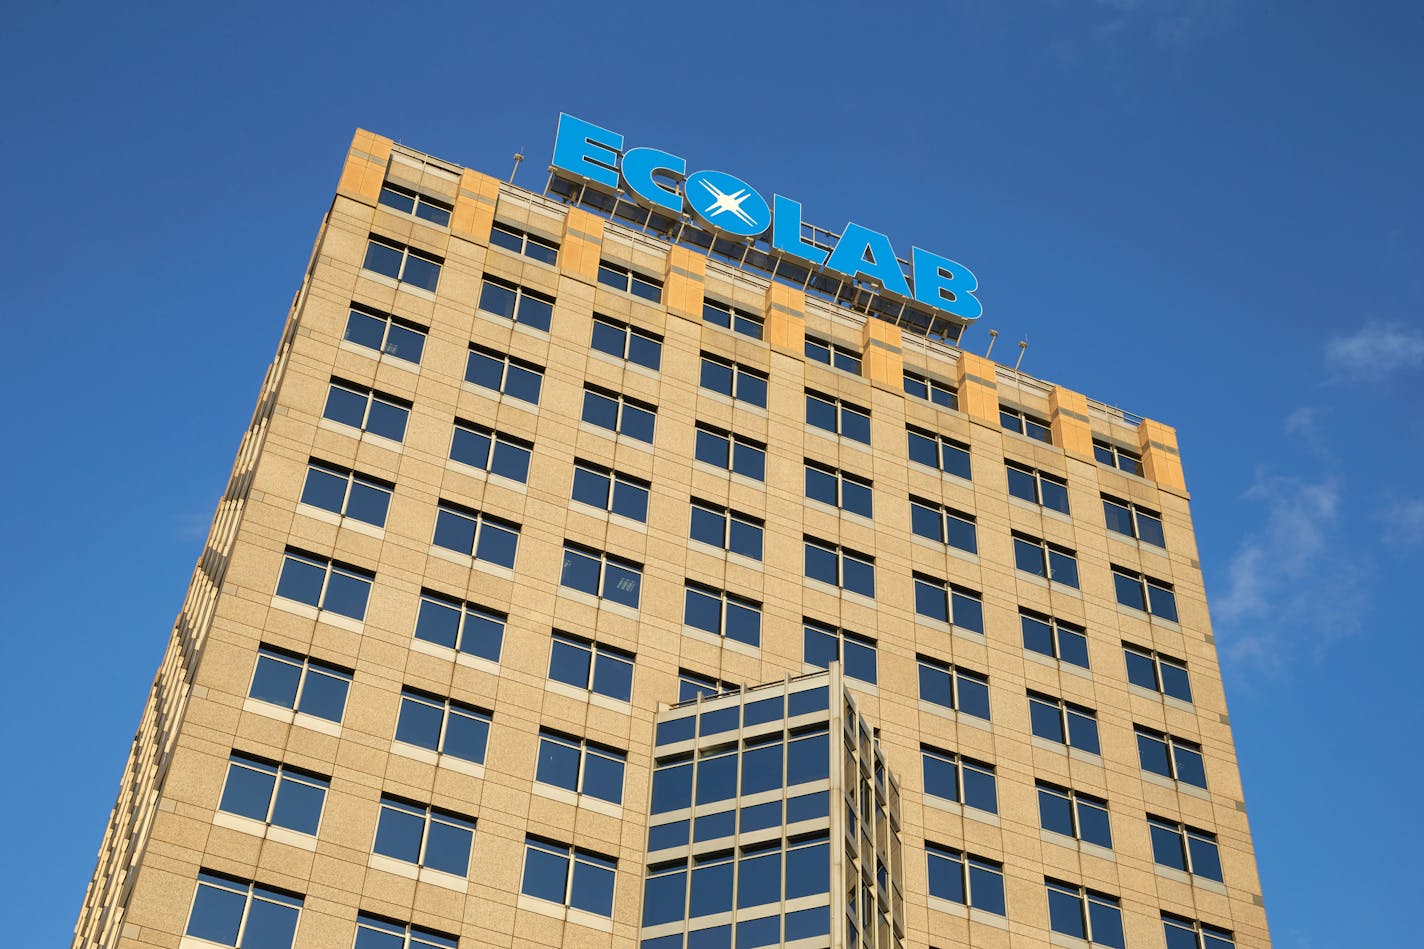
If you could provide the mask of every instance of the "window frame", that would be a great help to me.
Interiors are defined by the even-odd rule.
[[[581,504],[639,523],[646,524],[651,494],[651,482],[575,457],[574,462],[574,476],[571,480],[571,502]],[[579,472],[583,472],[589,477],[597,478],[605,484],[607,493],[605,502],[600,506],[575,495],[579,484]],[[620,488],[635,493],[641,500],[641,518],[617,509],[619,504]]]
[[[216,945],[224,945],[237,949],[259,949],[258,947],[244,947],[248,926],[252,918],[253,904],[259,901],[295,910],[296,918],[292,925],[292,941],[287,942],[288,949],[294,944],[306,896],[200,866],[184,927],[184,939],[193,939]],[[199,903],[204,887],[216,891],[243,895],[244,902],[233,943],[223,942],[192,932]],[[281,949],[275,946],[263,945],[261,949]]]
[[[551,633],[551,644],[549,665],[546,677],[552,681],[627,704],[631,702],[632,684],[636,667],[636,655],[626,650],[554,628]],[[587,659],[583,685],[554,675],[557,651],[560,644],[567,649],[577,650],[586,654]],[[601,660],[626,666],[627,695],[599,688],[600,670],[608,668]]]
[[[684,629],[691,628],[706,634],[718,636],[722,640],[729,640],[759,650],[761,645],[763,603],[689,579],[685,583],[683,622]],[[714,630],[689,621],[691,599],[695,595],[705,599],[718,601],[718,629]],[[729,633],[729,610],[734,607],[756,617],[756,628],[755,643]]]
[[[1060,744],[1069,749],[1101,757],[1101,735],[1095,710],[1044,693],[1028,690],[1027,694],[1030,705],[1030,718],[1031,734],[1035,737]],[[1035,703],[1041,707],[1053,709],[1056,713],[1060,737],[1042,734],[1037,730],[1038,720],[1032,713]],[[1092,749],[1075,741],[1075,732],[1072,726],[1075,717],[1092,725]]]
[[[474,561],[513,570],[516,562],[523,525],[441,498],[437,502],[437,515],[430,545],[469,557]],[[497,536],[513,535],[513,540],[508,563],[480,554],[487,536],[487,530],[495,530]],[[451,519],[455,518],[473,524],[468,550],[438,542],[443,528],[447,531],[451,529]]]
[[[1201,744],[1144,726],[1134,724],[1134,730],[1139,756],[1139,763],[1141,771],[1204,790],[1209,790],[1206,772],[1206,757]],[[1166,774],[1147,767],[1143,749],[1143,739],[1155,741],[1164,747],[1166,760],[1170,773]],[[1181,777],[1183,769],[1177,757],[1178,749],[1187,754],[1195,755],[1199,762],[1202,775],[1202,784]]]
[[[422,588],[412,638],[493,663],[499,663],[508,622],[508,614],[475,603],[446,595],[430,588]],[[421,633],[422,618],[426,615],[424,607],[427,602],[433,607],[458,614],[454,644],[449,644]],[[472,616],[485,627],[498,627],[498,642],[492,656],[487,652],[465,647],[472,644],[467,634],[470,630],[469,620]]]
[[[496,219],[492,222],[489,246],[512,252],[539,263],[556,266],[561,243],[534,234],[530,232]],[[502,233],[516,240],[520,245],[516,248],[507,243],[500,243],[493,236],[497,233]],[[548,260],[540,255],[528,252],[530,245],[551,252]]]
[[[610,553],[565,540],[563,547],[563,556],[560,574],[560,586],[605,600],[635,610],[640,609],[644,565]],[[596,561],[598,565],[596,591],[589,591],[566,582],[569,568],[569,559],[570,554],[589,560]],[[631,603],[625,599],[608,595],[608,585],[613,574],[610,567],[636,575],[636,590]]]
[[[876,599],[876,558],[841,544],[836,544],[808,535],[803,535],[804,554],[803,565],[806,579],[834,586],[843,592],[849,592],[872,599]],[[830,554],[835,558],[836,576],[834,582],[812,575],[810,568],[813,548],[822,555]],[[847,585],[847,561],[869,568],[869,592]]]
[[[1086,629],[1075,624],[1061,620],[1056,617],[1020,607],[1019,612],[1024,649],[1035,654],[1050,657],[1061,663],[1065,663],[1091,671],[1089,642]],[[1048,627],[1051,651],[1047,652],[1030,645],[1029,622]],[[1071,637],[1080,642],[1084,661],[1080,663],[1073,658],[1066,658],[1068,651],[1063,648],[1064,636]]]
[[[764,484],[767,455],[767,447],[764,443],[698,421],[695,425],[694,460],[703,464]],[[703,457],[704,436],[708,439],[715,439],[725,445],[728,464],[722,465]],[[750,474],[743,470],[738,470],[739,448],[756,457],[759,474]]]
[[[999,408],[1001,429],[1046,444],[1053,445],[1051,422],[1017,407],[1001,404]]]
[[[863,353],[836,342],[807,334],[804,338],[803,347],[804,359],[858,376],[863,375]]]
[[[765,521],[712,502],[693,497],[690,502],[689,540],[709,546],[759,562],[763,561],[765,550]],[[720,540],[715,541],[697,536],[698,512],[721,520]],[[755,554],[733,548],[734,533],[738,527],[755,535]]]
[[[1123,641],[1124,659],[1129,685],[1154,692],[1162,696],[1171,698],[1190,704],[1194,704],[1194,696],[1191,689],[1189,667],[1186,661],[1167,656],[1158,651]],[[1128,659],[1131,654],[1151,663],[1154,682],[1152,686],[1145,685],[1134,678],[1132,664]],[[1163,674],[1163,666],[1179,670],[1186,690],[1186,697],[1167,691],[1166,686],[1166,678]]]
[[[992,721],[992,708],[989,701],[989,677],[982,673],[920,653],[916,657],[917,697],[919,701],[952,711],[958,715],[967,715],[985,721]],[[927,673],[943,676],[948,680],[951,705],[926,696],[925,677]],[[981,715],[972,708],[966,708],[967,703],[962,700],[962,681],[974,682],[976,696],[981,697],[985,714]],[[976,700],[974,707],[980,707]]]
[[[384,530],[395,485],[390,482],[330,463],[313,456],[308,459],[307,473],[299,499],[299,504],[332,513],[343,519],[347,518]],[[339,508],[334,509],[306,500],[313,472],[318,472],[333,478],[340,478],[346,482]],[[385,507],[379,522],[348,513],[354,491],[358,483],[362,488],[385,495]]]
[[[1094,458],[1098,463],[1138,477],[1146,477],[1141,456],[1138,452],[1101,438],[1092,438]]]
[[[1218,836],[1214,833],[1178,821],[1148,813],[1146,817],[1153,853],[1154,865],[1186,873],[1194,877],[1224,884],[1224,869]],[[1160,858],[1159,844],[1163,842],[1158,833],[1172,835],[1182,866],[1164,862]],[[1193,845],[1194,840],[1210,850],[1217,875],[1199,871],[1200,853]]]
[[[661,372],[661,359],[664,341],[662,336],[629,323],[595,312],[593,316],[593,327],[590,340],[590,349],[634,365],[640,366],[653,372]],[[603,326],[622,336],[622,345],[620,351],[616,352],[599,345],[599,326]],[[643,355],[635,353],[633,342],[634,338],[639,338],[643,343],[652,347],[657,357],[650,363]]]
[[[627,752],[586,738],[541,727],[538,733],[538,743],[534,779],[536,783],[569,791],[583,797],[593,798],[622,808],[627,772]],[[574,788],[539,777],[545,753],[544,747],[546,742],[579,753],[574,776]],[[590,773],[588,765],[590,756],[596,757],[608,762],[614,762],[618,765],[617,800],[610,799],[585,788]]]
[[[682,668],[678,668],[679,696],[676,704],[680,705],[686,702],[693,701],[700,696],[708,697],[741,691],[743,686]],[[686,689],[693,689],[697,690],[692,696],[687,696]]]
[[[911,531],[913,535],[938,543],[946,547],[977,556],[978,552],[977,533],[977,519],[974,515],[912,494],[909,499],[911,508]],[[915,511],[917,507],[937,517],[938,535],[932,536],[922,532],[918,529],[924,518],[917,520]],[[956,521],[961,525],[968,525],[969,546],[954,542],[954,533],[951,529],[951,521]]]
[[[967,482],[972,482],[972,453],[969,445],[947,436],[911,425],[907,425],[907,456],[909,463],[932,468],[943,475],[947,474]],[[916,458],[915,438],[934,444],[937,462],[931,466],[921,458]],[[956,463],[946,467],[946,458],[956,458]],[[959,470],[961,460],[964,473]]]
[[[521,872],[520,894],[549,902],[556,902],[527,890],[530,850],[534,849],[548,856],[562,857],[564,863],[563,897],[559,905],[608,918],[612,918],[612,906],[617,894],[616,882],[618,861],[614,858],[539,836],[526,834]],[[609,912],[601,912],[576,905],[577,868],[580,864],[604,871],[609,875]]]
[[[1154,619],[1180,624],[1180,613],[1177,607],[1174,585],[1134,570],[1113,564],[1110,568],[1114,578],[1115,599],[1118,605],[1142,612]],[[1134,584],[1138,595],[1138,602],[1127,602],[1122,599],[1125,581]],[[1156,590],[1167,598],[1155,604],[1151,593]],[[1164,604],[1170,604],[1169,610],[1159,609]]]
[[[396,727],[392,742],[425,749],[443,757],[449,757],[483,766],[488,753],[489,733],[492,727],[492,712],[454,699],[404,685],[401,694],[401,703],[398,709]],[[401,724],[404,719],[407,702],[417,703],[431,709],[439,709],[441,720],[434,747],[401,738]],[[484,727],[484,738],[478,759],[447,750],[447,740],[450,736],[451,718],[456,715],[481,723]]]
[[[1211,925],[1204,922],[1183,917],[1163,911],[1161,917],[1167,949],[1180,949],[1179,944],[1175,944],[1171,935],[1172,929],[1189,934],[1192,940],[1192,949],[1235,949],[1234,935],[1232,931]]]
[[[1046,891],[1049,895],[1049,927],[1050,931],[1114,949],[1125,949],[1125,931],[1120,899],[1105,893],[1051,878],[1045,877]],[[1078,922],[1082,934],[1060,930],[1054,924],[1051,895],[1054,891],[1065,897],[1071,897],[1078,903]],[[1123,933],[1124,939],[1111,943],[1094,938],[1095,932],[1092,909],[1094,904],[1112,910],[1116,915],[1118,932]]]
[[[601,259],[599,263],[596,277],[597,283],[628,294],[632,296],[655,304],[663,301],[664,281],[628,266]],[[621,281],[614,279],[621,276]]]
[[[542,397],[542,387],[545,376],[545,368],[518,358],[486,347],[471,343],[468,348],[463,383],[476,389],[499,393],[502,401],[506,398],[537,407]],[[499,384],[496,388],[477,381],[471,377],[476,357],[501,365]],[[537,378],[535,398],[531,400],[509,390],[511,369],[516,369],[528,376]]]
[[[699,388],[708,392],[721,395],[734,401],[760,409],[767,409],[769,394],[769,375],[726,357],[702,351],[700,355]],[[728,373],[728,391],[709,383],[709,366]]]
[[[967,808],[995,815],[999,814],[999,800],[997,790],[997,768],[992,764],[977,760],[949,750],[922,743],[920,743],[922,790],[926,797],[953,802],[963,808]],[[948,798],[932,789],[927,772],[927,763],[932,760],[953,769],[955,784],[955,798]],[[983,786],[988,788],[992,796],[993,808],[986,808],[970,801],[969,783],[966,779],[966,770],[973,772],[987,781]],[[979,798],[977,792],[974,797]]]
[[[1006,902],[1003,866],[1001,862],[991,860],[926,840],[924,845],[927,859],[927,892],[930,897],[956,903],[998,916],[1006,916]],[[964,899],[957,899],[953,896],[935,892],[930,878],[934,876],[933,869],[936,858],[947,865],[957,866],[959,871],[959,891]],[[997,880],[998,905],[1005,909],[975,904],[975,870]]]
[[[476,312],[510,321],[514,325],[547,333],[551,331],[556,298],[548,294],[502,278],[486,274],[482,278],[476,305]],[[492,287],[512,295],[508,313],[486,305],[487,290]]]
[[[903,382],[904,392],[908,395],[928,402],[933,405],[953,411],[960,411],[957,387],[927,375],[906,369],[903,373]]]
[[[344,713],[355,671],[264,643],[260,643],[247,694],[247,698],[339,724],[344,718]],[[257,677],[264,658],[299,670],[297,682],[291,705],[282,704],[254,695],[252,690],[257,684]],[[302,706],[306,694],[309,676],[314,667],[317,674],[344,683],[340,715],[335,719],[313,712],[303,711]]]
[[[364,930],[398,936],[402,941],[400,949],[457,949],[458,937],[375,914],[359,911],[356,918],[356,933],[354,949],[363,949],[361,942],[361,934]],[[382,949],[385,943],[382,939]]]
[[[1041,829],[1045,831],[1071,837],[1077,841],[1110,850],[1114,849],[1111,828],[1111,812],[1107,800],[1066,787],[1039,780],[1035,782],[1036,795]],[[1042,797],[1046,794],[1067,803],[1072,833],[1065,834],[1046,825]],[[1083,833],[1082,807],[1086,807],[1099,811],[1107,825],[1107,842],[1087,839]]]
[[[217,810],[311,837],[318,836],[327,796],[330,789],[331,778],[313,771],[233,749],[230,754]],[[272,781],[263,816],[259,817],[229,809],[223,806],[233,774],[236,768],[271,775]],[[310,831],[276,821],[276,814],[283,784],[288,782],[321,791],[321,801],[316,814],[316,827]]]
[[[764,339],[765,318],[704,296],[703,305],[703,322],[722,328],[759,341]],[[727,316],[727,323],[722,323],[719,318],[708,318],[708,310]],[[748,332],[749,327],[754,328],[755,332]]]
[[[1042,508],[1071,516],[1071,505],[1069,499],[1067,480],[1022,463],[1006,458],[1005,465],[1009,497],[1035,504]],[[1015,473],[1031,478],[1033,482],[1033,497],[1025,497],[1015,490]],[[1049,493],[1044,490],[1045,483],[1061,490],[1061,495],[1055,494],[1055,498],[1061,496],[1062,507],[1050,502]]]
[[[491,427],[456,417],[453,424],[448,461],[484,472],[491,476],[522,484],[527,484],[535,443],[508,434]],[[456,444],[462,432],[473,438],[482,438],[488,442],[485,461],[481,466],[455,456]],[[501,449],[517,453],[522,460],[523,477],[517,478],[498,470],[497,457]]]
[[[823,669],[828,668],[829,662],[840,662],[843,674],[848,678],[870,685],[878,685],[878,642],[872,638],[825,623],[803,617],[803,665],[811,665]],[[813,660],[810,655],[810,638],[813,633],[826,640],[835,641],[835,657],[823,665]],[[845,648],[847,642],[868,654],[871,677],[867,678],[854,672],[845,658]]]
[[[806,425],[818,431],[824,431],[850,441],[868,446],[872,444],[871,411],[836,397],[807,389],[805,393],[806,405]],[[814,401],[830,407],[835,415],[835,429],[828,428],[813,421],[811,408]],[[847,415],[856,418],[864,419],[865,437],[861,438],[858,433],[847,431]]]
[[[421,869],[469,878],[477,818],[394,795],[382,794],[379,800],[375,833],[372,840],[371,853],[410,864]],[[421,817],[422,829],[416,860],[409,860],[402,856],[377,850],[381,836],[382,824],[387,811]],[[469,839],[464,861],[465,869],[461,874],[427,863],[433,825],[438,823],[467,832]]]
[[[983,597],[981,593],[915,570],[912,574],[915,593],[915,615],[943,623],[957,630],[963,630],[984,637]],[[977,626],[957,621],[955,608],[956,598],[977,604]],[[943,594],[943,609],[934,613],[923,612],[923,599],[931,593]]]
[[[600,387],[586,382],[583,389],[584,396],[580,412],[580,423],[651,446],[655,443],[658,407],[627,395]],[[615,405],[614,424],[611,428],[589,418],[589,397],[602,399]],[[651,416],[651,430],[646,438],[634,433],[625,431],[627,410],[631,408]]]
[[[379,356],[388,356],[418,366],[423,358],[424,346],[428,340],[429,328],[368,306],[352,302],[348,309],[347,324],[343,331],[342,341],[366,349],[372,350]],[[353,318],[357,316],[384,324],[380,344],[374,347],[351,337]],[[414,359],[400,354],[398,345],[393,347],[391,337],[393,328],[398,328],[421,338],[420,351]]]
[[[445,262],[445,258],[398,241],[371,232],[368,236],[367,250],[362,262],[361,269],[374,274],[406,284],[432,294],[436,293]],[[368,265],[372,262],[372,248],[377,246],[399,253],[400,259],[395,275],[389,274]],[[407,279],[408,266],[412,257],[433,268],[433,280],[428,287],[422,282]]]
[[[413,403],[396,396],[333,376],[330,380],[326,401],[323,408],[321,417],[336,424],[355,429],[365,435],[369,435],[402,444],[408,429]],[[347,422],[329,415],[333,390],[340,390],[348,394],[362,397],[365,403],[360,426],[354,426]],[[403,412],[400,428],[400,436],[396,438],[370,428],[372,411],[376,404]]]
[[[1144,508],[1132,501],[1128,501],[1106,494],[1101,494],[1104,510],[1105,529],[1112,534],[1130,539],[1165,551],[1165,536],[1164,523],[1160,513]],[[1131,532],[1125,532],[1116,527],[1112,518],[1108,516],[1108,507],[1116,507],[1125,514],[1131,527]],[[1160,541],[1143,536],[1141,518],[1156,524],[1155,535]]]
[[[1081,580],[1079,571],[1076,551],[1048,541],[1019,531],[1012,531],[1012,537],[1015,554],[1015,565],[1017,571],[1041,578],[1046,581],[1075,589],[1080,589]],[[1035,551],[1039,554],[1038,560],[1039,570],[1031,570],[1025,569],[1021,555],[1030,549]],[[1064,571],[1055,568],[1059,563],[1054,556],[1071,561],[1071,579],[1057,576]]]
[[[377,200],[378,205],[422,221],[444,228],[449,228],[453,206],[445,202],[404,186],[386,180],[382,184]],[[410,200],[412,206],[408,209],[385,200],[387,192]],[[423,208],[438,212],[435,217],[420,213]]]
[[[345,617],[363,624],[376,577],[375,572],[293,547],[289,546],[284,549],[283,557],[273,595],[290,602],[302,604],[320,611]],[[318,568],[323,571],[322,581],[314,603],[281,592],[289,564],[294,563]],[[359,616],[327,605],[333,588],[331,582],[334,575],[365,584],[365,589]]]

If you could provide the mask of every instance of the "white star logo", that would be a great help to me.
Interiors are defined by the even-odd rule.
[[[708,219],[726,211],[749,227],[755,226],[755,220],[742,207],[742,203],[753,193],[747,188],[742,188],[731,194],[724,193],[705,179],[699,179],[698,183],[702,185],[714,199],[713,203],[705,209],[704,214]]]

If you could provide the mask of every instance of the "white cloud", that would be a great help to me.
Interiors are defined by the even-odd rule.
[[[1326,343],[1325,358],[1332,375],[1338,379],[1364,380],[1381,379],[1398,372],[1407,371],[1424,366],[1424,331],[1395,324],[1369,323],[1350,335],[1333,338]]]
[[[1390,505],[1377,513],[1377,519],[1385,525],[1385,540],[1390,543],[1408,546],[1424,544],[1424,499],[1414,498]]]

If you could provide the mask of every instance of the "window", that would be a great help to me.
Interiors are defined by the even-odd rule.
[[[534,405],[539,403],[544,370],[540,367],[494,351],[471,345],[464,379],[470,383]]]
[[[195,893],[185,935],[238,949],[291,949],[304,897],[248,881],[200,869]]]
[[[754,339],[761,340],[764,332],[763,320],[759,317],[714,300],[705,299],[703,309],[704,322],[725,328]]]
[[[956,388],[946,383],[908,371],[904,373],[904,391],[909,395],[930,401],[934,404],[954,410],[959,408]]]
[[[457,937],[365,913],[359,913],[357,917],[357,933],[353,949],[457,949],[458,943]]]
[[[414,632],[415,638],[497,663],[500,657],[503,636],[507,619],[505,615],[471,603],[463,603],[423,589]]]
[[[552,645],[548,675],[549,679],[625,702],[630,701],[634,662],[634,655],[612,647],[556,631],[552,636]]]
[[[458,876],[467,876],[475,823],[475,819],[394,797],[382,795],[373,852],[409,863]]]
[[[1143,770],[1201,788],[1207,787],[1203,756],[1200,745],[1174,736],[1137,726],[1136,734],[1140,763]]]
[[[696,460],[739,474],[757,481],[765,481],[766,446],[762,443],[698,423],[696,427],[695,456]]]
[[[1089,665],[1087,638],[1084,630],[1055,618],[1021,609],[1020,614],[1024,648],[1030,651],[1055,658],[1061,661],[1087,669]]]
[[[1152,842],[1155,864],[1219,882],[1223,882],[1222,867],[1216,835],[1187,825],[1154,816],[1149,814],[1147,818]]]
[[[443,262],[441,258],[426,254],[399,243],[371,235],[362,268],[434,293],[437,287]]]
[[[352,675],[351,671],[269,646],[263,645],[260,650],[249,692],[251,698],[338,723],[342,720]]]
[[[761,561],[763,554],[764,521],[703,501],[693,499],[691,508],[690,539]]]
[[[1037,792],[1041,827],[1046,830],[1106,848],[1113,848],[1107,802],[1073,790],[1037,781]]]
[[[975,516],[911,496],[911,526],[914,534],[969,553],[977,553],[977,536]]]
[[[653,440],[657,408],[620,394],[586,386],[582,412],[582,421],[651,444]]]
[[[465,704],[410,688],[403,689],[395,737],[396,741],[424,748],[478,764],[484,763],[491,720],[490,713]]]
[[[679,669],[678,679],[679,687],[677,703],[693,700],[699,696],[711,696],[728,692],[739,691],[741,687],[736,684],[701,675],[684,669]]]
[[[615,804],[621,804],[626,753],[548,730],[541,730],[535,778],[539,782],[583,794]]]
[[[986,720],[990,720],[989,690],[987,677],[925,656],[917,656],[917,662],[920,699],[935,705]]]
[[[616,864],[614,859],[581,849],[535,837],[529,835],[526,839],[524,865],[521,888],[523,894],[611,918]]]
[[[1118,898],[1046,878],[1050,923],[1051,929],[1055,932],[1115,949],[1125,949],[1121,911]]]
[[[861,355],[859,351],[830,342],[807,336],[804,343],[805,358],[857,375],[861,375]]]
[[[592,506],[646,524],[650,487],[648,482],[576,459],[572,489],[571,500]]]
[[[1203,923],[1162,913],[1162,919],[1166,944],[1166,949],[1235,949],[1235,943],[1231,932]]]
[[[554,298],[534,290],[493,278],[487,277],[483,280],[478,307],[480,311],[506,318],[519,325],[547,332],[551,324],[554,302]]]
[[[1075,552],[1051,543],[1014,532],[1013,538],[1016,566],[1018,570],[1075,588],[1079,586],[1077,562]]]
[[[599,283],[655,303],[661,301],[663,284],[660,279],[605,261],[600,261],[597,278]]]
[[[1006,915],[1002,864],[960,852],[926,841],[925,845],[928,861],[928,888],[930,896],[965,905],[1001,916]]]
[[[877,660],[876,645],[874,641],[850,632],[806,619],[803,624],[804,646],[804,663],[826,669],[831,662],[841,661],[844,675],[874,685],[877,681]]]
[[[387,482],[357,474],[349,470],[312,459],[309,463],[306,479],[300,502],[379,527],[384,526],[394,485]]]
[[[316,835],[329,782],[328,778],[285,765],[253,757],[235,751],[231,754],[223,791],[220,799],[219,810],[282,827],[307,835]]]
[[[639,605],[643,566],[608,554],[565,543],[560,584],[564,586],[636,609]]]
[[[1096,713],[1092,710],[1055,698],[1030,692],[1028,696],[1029,700],[1032,733],[1036,736],[1096,755],[1100,753]]]
[[[449,456],[451,460],[521,483],[527,483],[530,462],[533,447],[531,443],[475,423],[456,418]]]
[[[656,335],[601,315],[594,315],[591,345],[593,349],[655,371],[660,369],[662,338]]]
[[[354,384],[332,379],[323,412],[323,418],[398,442],[403,441],[411,406],[407,401]]]
[[[1118,603],[1176,623],[1178,616],[1174,592],[1171,584],[1113,565],[1113,571],[1116,597]]]
[[[808,499],[818,501],[864,517],[873,517],[873,482],[836,469],[805,461],[805,493]]]
[[[1183,661],[1167,657],[1152,650],[1124,643],[1123,647],[1128,679],[1131,684],[1190,703],[1193,701],[1186,665]]]
[[[983,635],[983,606],[980,594],[921,574],[914,574],[916,614],[959,628]]]
[[[1064,514],[1070,513],[1066,481],[1037,470],[1006,461],[1006,466],[1009,495]]]
[[[1001,427],[1005,430],[1017,433],[1048,444],[1052,444],[1051,428],[1047,421],[1017,409],[1000,407]]]
[[[375,575],[358,568],[288,548],[285,554],[276,591],[277,596],[360,621],[364,619],[368,599]]]
[[[685,602],[684,621],[687,626],[755,647],[760,646],[761,620],[761,604],[723,591],[688,582],[685,589]]]
[[[940,435],[907,427],[909,459],[913,462],[968,480],[972,479],[970,451],[969,446]]]
[[[870,415],[869,411],[831,397],[808,392],[806,397],[807,423],[815,428],[841,435],[849,439],[866,444],[870,444]]]
[[[1165,538],[1160,514],[1148,510],[1130,502],[1120,500],[1102,495],[1106,525],[1108,530],[1160,548],[1165,548]]]
[[[420,363],[428,330],[398,320],[390,315],[352,304],[343,339],[361,346],[416,364]]]
[[[378,197],[378,203],[443,227],[449,225],[452,209],[448,204],[396,185],[387,182],[382,188]]]
[[[1141,458],[1137,453],[1099,439],[1093,439],[1094,458],[1100,463],[1117,468],[1128,473],[1140,476],[1144,474]]]
[[[921,745],[924,793],[928,795],[989,813],[997,813],[997,794],[995,770],[993,766],[927,745]]]
[[[496,221],[493,225],[490,236],[490,244],[522,255],[542,263],[551,264],[556,263],[559,250],[558,242],[534,235],[511,225]]]
[[[805,541],[805,573],[808,578],[836,586],[848,591],[873,598],[875,594],[875,581],[874,558],[843,547],[807,537]]]
[[[766,375],[733,362],[704,354],[701,358],[700,387],[761,408],[766,408],[768,380]]]
[[[478,560],[509,568],[514,566],[521,526],[442,500],[439,504],[433,540],[434,545],[460,553]]]

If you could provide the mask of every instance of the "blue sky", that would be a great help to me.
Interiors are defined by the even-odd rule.
[[[807,219],[837,229],[850,219],[962,261],[978,274],[986,314],[964,343],[980,353],[996,327],[1001,358],[1027,337],[1026,371],[1178,427],[1275,944],[1286,949],[1415,944],[1417,932],[1421,710],[1411,670],[1424,667],[1416,584],[1424,545],[1424,198],[1418,169],[1424,168],[1424,16],[1417,4],[1239,0],[948,0],[927,4],[527,4],[305,5],[24,4],[9,12],[0,43],[7,218],[0,264],[13,353],[4,375],[16,406],[4,415],[8,537],[3,552],[8,777],[0,789],[10,821],[0,895],[10,945],[67,943],[154,671],[355,127],[363,126],[462,164],[506,175],[516,149],[529,155],[518,182],[540,189],[561,109],[802,201]]]

